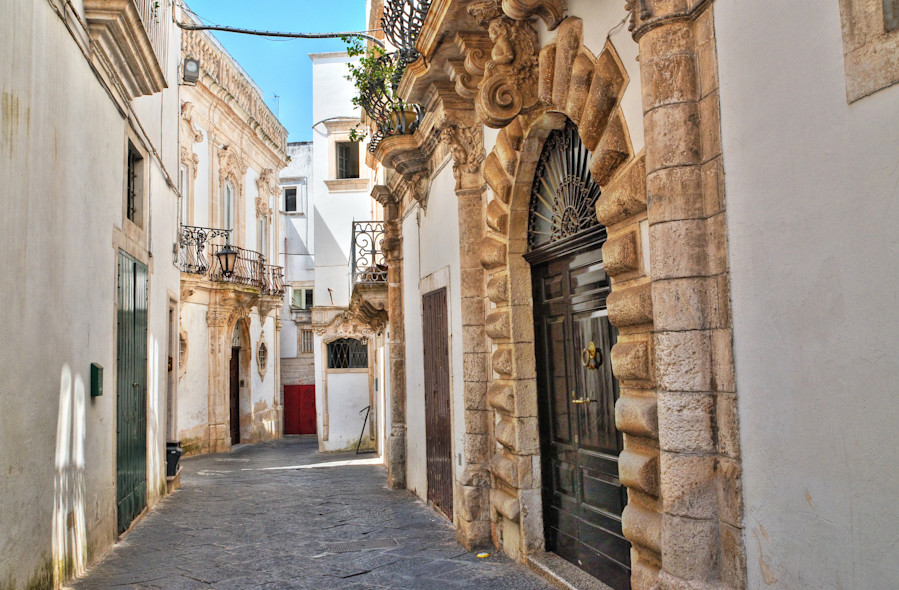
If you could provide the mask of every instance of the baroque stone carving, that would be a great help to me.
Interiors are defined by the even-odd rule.
[[[197,129],[193,120],[193,116],[194,104],[186,100],[181,107],[181,119],[184,124],[186,132],[185,136],[190,138],[195,143],[203,141],[203,133],[198,129]]]
[[[481,130],[475,127],[465,128],[452,125],[444,128],[441,132],[441,140],[446,143],[453,158],[453,169],[456,182],[456,190],[462,189],[462,178],[465,173],[472,174],[477,173],[485,157]]]
[[[475,3],[468,8],[469,12],[488,32],[493,45],[490,59],[485,66],[483,79],[480,83],[475,103],[477,113],[485,124],[493,128],[501,128],[507,125],[520,114],[530,110],[537,104],[537,34],[527,21],[513,20],[504,14],[497,0],[489,0]]]
[[[246,173],[247,167],[237,150],[231,146],[225,146],[218,149],[218,153],[220,173],[220,178],[230,177],[235,183],[235,188],[242,193],[242,187],[243,183],[241,181]]]
[[[630,30],[632,32],[636,30],[638,15],[640,20],[646,20],[652,17],[652,11],[647,2],[647,0],[626,0],[625,8],[630,14],[629,32]]]
[[[207,325],[210,327],[223,327],[227,326],[231,317],[231,313],[220,310],[208,309],[206,317]]]
[[[564,0],[503,0],[502,5],[505,14],[511,18],[518,20],[522,20],[527,19],[533,16],[537,16],[543,19],[549,29],[554,30],[564,18],[565,8],[565,4]]]

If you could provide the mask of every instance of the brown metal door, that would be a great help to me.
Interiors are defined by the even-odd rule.
[[[230,430],[231,444],[234,445],[240,443],[239,388],[240,385],[239,380],[240,348],[235,346],[232,350],[230,365]]]
[[[617,590],[630,589],[630,547],[622,534],[621,515],[626,502],[626,490],[618,478],[618,456],[622,448],[622,437],[615,427],[614,406],[618,391],[611,370],[610,351],[617,334],[609,323],[605,303],[611,286],[603,268],[600,247],[563,254],[535,266],[532,270],[538,383],[540,411],[544,519],[547,549],[560,555]]]
[[[453,497],[449,365],[447,307],[447,294],[446,287],[423,295],[423,328],[427,471],[428,489],[428,501],[452,521],[453,515]]]

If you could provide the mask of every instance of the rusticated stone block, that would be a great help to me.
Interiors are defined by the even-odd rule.
[[[650,219],[650,251],[653,279],[659,279],[703,276],[707,274],[707,255],[705,225],[704,220],[683,220],[652,224],[654,220]]]
[[[716,411],[718,452],[722,455],[733,458],[740,458],[739,426],[739,420],[737,410],[736,395],[729,393],[718,393],[717,398]]]
[[[553,43],[543,48],[540,52],[539,57],[538,96],[541,102],[548,108],[553,107],[552,97],[553,85],[555,73],[556,51],[556,45]]]
[[[632,563],[631,590],[658,590],[657,585],[658,582],[659,568],[654,565],[643,560],[644,559],[640,559]]]
[[[687,580],[712,580],[717,572],[719,563],[718,520],[700,520],[664,514],[663,518],[662,537],[662,560],[664,564],[663,574],[666,572],[674,576]]]
[[[673,393],[661,391],[658,396],[659,443],[663,450],[675,452],[714,452],[716,448],[714,425],[715,397],[711,394],[701,393]]]
[[[643,397],[622,395],[615,404],[616,428],[627,434],[655,439],[658,437],[657,400],[652,397]]]
[[[745,547],[743,541],[743,529],[726,523],[721,523],[719,529],[721,552],[721,581],[727,584],[729,588],[747,588]]]
[[[520,515],[520,505],[517,498],[509,495],[502,491],[497,489],[491,489],[490,494],[491,503],[495,510],[501,514],[506,518],[514,522],[518,522]]]
[[[486,290],[488,298],[495,304],[502,304],[508,302],[508,275],[504,273],[492,275],[487,284]]]
[[[592,83],[590,87],[579,124],[579,131],[581,138],[585,145],[591,152],[595,150],[606,127],[626,81],[626,75],[622,70],[620,64],[612,54],[613,48],[608,44],[606,48],[597,58],[594,69]]]
[[[625,537],[634,544],[644,546],[658,553],[661,549],[662,527],[662,518],[660,514],[632,503],[626,506],[622,514],[622,528]]]
[[[511,198],[512,183],[497,155],[492,152],[486,158],[484,166],[484,179],[493,191],[497,199],[508,205]]]
[[[656,329],[677,331],[706,329],[716,327],[720,324],[718,306],[717,278],[692,277],[682,279],[660,280],[653,282],[652,295]]]
[[[486,461],[490,453],[491,443],[488,435],[472,434],[465,434],[464,445],[465,455],[470,462],[475,463],[480,463]]]
[[[492,458],[490,462],[490,469],[494,476],[511,486],[517,488],[518,482],[517,464],[512,455],[507,453],[497,453]]]
[[[655,362],[657,370],[657,376],[660,388],[669,391],[711,391],[711,360],[709,334],[704,331],[691,331],[689,332],[674,332],[656,333],[655,338]]]
[[[585,107],[592,81],[594,70],[594,60],[582,51],[577,57],[575,61],[571,77],[567,101],[566,112],[570,119],[577,124],[580,120]]]
[[[625,127],[623,115],[619,108],[613,113],[596,149],[593,154],[590,169],[591,175],[600,186],[605,186],[616,173],[620,167],[630,156],[630,148]]]
[[[482,520],[473,520],[459,519],[457,522],[457,540],[466,550],[471,551],[477,548],[486,546],[490,543],[491,529],[491,523],[489,519],[485,518]],[[488,495],[485,489],[484,496]]]
[[[498,134],[496,144],[492,153],[496,154],[504,170],[510,177],[514,177],[518,154],[512,146],[504,127]]]
[[[652,376],[650,362],[649,343],[645,341],[619,341],[611,350],[613,372],[617,378],[623,381],[646,381],[651,380]]]
[[[485,353],[471,353],[465,352],[463,359],[463,378],[465,382],[486,382],[488,379],[488,370],[487,357]]]
[[[468,297],[462,299],[461,305],[462,309],[462,326],[479,326],[483,325],[485,314],[485,304],[483,299],[479,297]]]
[[[481,241],[480,258],[481,264],[485,269],[489,270],[505,266],[506,262],[506,243],[493,238],[486,237]]]
[[[614,277],[623,274],[639,270],[640,266],[637,231],[635,230],[611,239],[610,239],[603,244],[602,248],[604,268],[609,275]]]
[[[714,90],[699,102],[699,112],[702,119],[700,127],[701,131],[702,157],[703,161],[708,161],[722,153],[721,138],[720,109],[718,91]]]
[[[613,179],[603,188],[602,193],[596,204],[596,212],[598,221],[603,225],[610,226],[636,215],[646,210],[647,204],[645,158],[641,156],[633,160]]]
[[[510,315],[508,309],[494,311],[487,315],[486,322],[486,332],[489,337],[495,340],[500,339],[509,339],[511,334],[510,321]]]
[[[581,47],[583,34],[583,21],[575,17],[569,17],[559,26],[556,44],[556,59],[552,99],[552,103],[560,108],[567,104],[567,100],[572,74],[573,66]]]
[[[473,434],[488,434],[489,430],[489,422],[493,415],[494,415],[492,411],[480,410],[465,410],[465,427],[466,433]]]
[[[652,288],[651,282],[635,287],[615,290],[607,297],[607,304],[610,322],[618,327],[634,326],[653,322],[653,311]]]
[[[488,404],[494,408],[510,414],[514,414],[515,404],[514,390],[512,386],[495,380],[489,387],[487,393]]]
[[[544,530],[542,516],[542,491],[538,489],[525,489],[519,490],[519,498],[521,510],[521,525],[522,543],[528,553],[544,550],[545,545]]]
[[[525,131],[521,117],[518,117],[503,129],[508,139],[511,148],[516,151],[520,151],[523,143]]]
[[[513,354],[511,349],[504,347],[498,349],[493,353],[492,360],[492,365],[494,372],[508,377],[513,375]]]
[[[703,191],[702,173],[700,167],[691,166],[685,167],[666,168],[652,173],[647,177],[647,193],[649,216],[654,223],[687,219],[697,219],[705,216],[705,206],[704,199],[698,197]]]
[[[631,449],[626,449],[619,455],[619,472],[621,482],[629,488],[633,488],[655,497],[659,497],[659,467],[658,456],[655,452]]]
[[[652,172],[668,167],[700,164],[701,160],[701,145],[698,106],[694,103],[682,103],[674,105],[663,106],[648,112],[644,117],[647,161],[647,171]]]
[[[640,38],[640,54],[645,59],[692,52],[695,42],[692,23],[687,20],[670,23],[665,26],[652,29]],[[670,0],[665,4],[686,4],[685,0]],[[662,15],[654,14],[654,18]]]
[[[457,507],[463,520],[474,521],[480,519],[487,514],[487,506],[488,496],[486,489],[474,486],[457,485],[454,488],[458,497]]]
[[[517,450],[516,439],[516,432],[515,422],[512,418],[504,417],[495,425],[494,435],[496,440],[505,447],[512,451]],[[517,481],[513,482],[517,485]]]
[[[692,54],[681,53],[665,56],[640,65],[643,93],[643,108],[644,112],[660,106],[690,101],[695,101],[699,99],[699,92],[695,59]]]
[[[463,401],[465,409],[471,410],[484,409],[488,406],[485,403],[488,393],[488,388],[485,382],[476,381],[474,382],[465,382],[464,386]]]
[[[665,513],[684,517],[700,519],[712,519],[716,517],[717,503],[715,470],[716,460],[714,456],[671,453],[662,451],[661,456],[661,495]]]
[[[489,202],[486,208],[486,222],[489,227],[500,234],[506,235],[508,231],[509,214],[507,209],[502,205],[501,201],[494,199]]]
[[[744,509],[742,490],[742,469],[739,461],[727,458],[718,458],[716,483],[717,491],[717,502],[721,520],[735,526],[740,526],[743,521]]]

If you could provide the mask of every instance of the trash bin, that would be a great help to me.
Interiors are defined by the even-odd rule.
[[[180,446],[180,441],[166,443],[166,473],[167,477],[174,477],[177,473],[179,460],[183,453],[183,450]]]

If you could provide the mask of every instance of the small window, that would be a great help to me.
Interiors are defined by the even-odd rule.
[[[328,344],[328,369],[355,369],[368,368],[368,354],[367,345],[360,340],[349,338],[341,338]]]
[[[129,140],[128,149],[126,180],[126,218],[137,225],[142,225],[142,213],[143,195],[142,191],[143,183],[143,158],[133,144]]]
[[[301,339],[301,353],[313,353],[313,347],[314,339],[312,330],[302,330]]]
[[[268,243],[267,238],[267,224],[265,218],[261,218],[258,220],[257,239],[257,251],[267,257],[267,247]]]
[[[313,290],[311,287],[307,288],[295,287],[293,291],[291,306],[295,308],[304,309],[311,309],[313,306]]]
[[[359,150],[357,142],[337,142],[337,179],[359,178]]]
[[[297,212],[297,188],[288,188],[284,190],[285,207],[284,211],[289,212]]]

